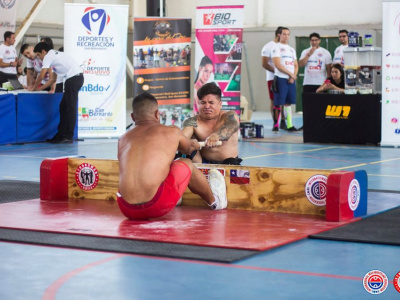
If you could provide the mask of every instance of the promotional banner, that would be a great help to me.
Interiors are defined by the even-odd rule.
[[[146,91],[155,96],[158,101],[162,124],[181,126],[181,123],[190,115],[190,68],[191,46],[191,19],[151,18],[136,18],[134,22],[133,56],[134,58],[134,86],[133,95],[135,96],[140,93]]]
[[[382,30],[383,34],[382,61],[382,133],[381,146],[400,146],[400,1],[383,1],[383,7]]]
[[[71,55],[81,66],[84,76],[84,84],[79,93],[78,124],[78,137],[120,137],[126,130],[126,59],[127,39],[128,5],[103,5],[65,4],[64,43],[65,52]]]
[[[1,44],[4,40],[4,33],[7,31],[15,32],[16,30],[16,24],[17,4],[17,0],[0,0],[0,42]]]
[[[210,82],[214,82],[221,88],[222,92],[223,110],[235,110],[240,116],[240,97],[241,75],[242,49],[242,41],[244,17],[243,13],[244,5],[235,5],[233,6],[217,6],[197,7],[196,16],[196,34],[195,65],[194,96],[193,113],[198,114],[197,103],[197,90],[205,83]]]

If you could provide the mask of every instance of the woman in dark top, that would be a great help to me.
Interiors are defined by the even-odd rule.
[[[341,65],[339,64],[333,64],[331,70],[331,77],[330,77],[318,88],[316,92],[318,93],[327,92],[330,90],[336,90],[340,92],[344,92],[345,85],[344,80],[344,71]]]

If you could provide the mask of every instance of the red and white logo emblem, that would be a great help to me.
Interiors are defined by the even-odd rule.
[[[396,290],[400,293],[400,270],[395,276],[393,280],[393,283]]]
[[[211,14],[204,14],[203,17],[203,24],[206,25],[212,25],[212,23],[214,19],[215,14],[209,13]]]
[[[388,285],[388,279],[385,273],[379,270],[372,270],[369,272],[364,276],[363,283],[365,290],[371,294],[379,294],[383,293],[386,289]]]
[[[98,171],[95,166],[92,165],[88,163],[81,163],[76,170],[75,174],[75,178],[77,183],[82,190],[89,191],[93,189],[97,186],[99,180],[99,176]]]
[[[315,175],[308,179],[306,183],[305,188],[305,192],[306,196],[310,203],[311,203],[317,206],[322,206],[326,205],[327,182],[327,177],[323,175]]]
[[[359,182],[355,179],[353,179],[350,184],[349,186],[348,195],[348,203],[351,210],[354,211],[356,210],[360,202],[360,187]]]

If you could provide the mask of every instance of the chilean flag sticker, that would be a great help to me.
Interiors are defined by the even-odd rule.
[[[231,169],[230,172],[230,183],[233,184],[249,184],[250,182],[250,171],[248,170],[239,170]]]

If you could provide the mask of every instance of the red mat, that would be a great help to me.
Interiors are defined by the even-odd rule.
[[[63,233],[70,233],[128,239],[206,246],[263,251],[305,238],[310,235],[341,226],[354,221],[346,222],[327,222],[323,218],[316,216],[237,210],[212,211],[207,208],[189,207],[177,207],[171,212],[161,218],[148,221],[135,221],[127,220],[120,212],[116,202],[85,200],[72,200],[68,203],[35,200],[29,200],[2,204],[0,211],[0,227],[7,228],[24,229]]]

